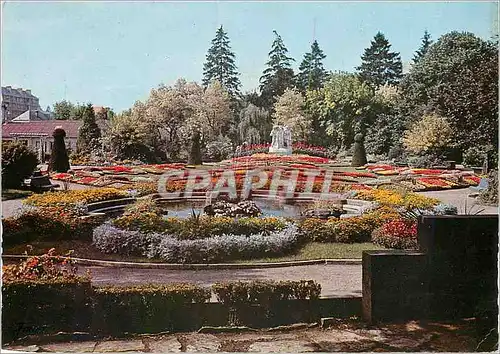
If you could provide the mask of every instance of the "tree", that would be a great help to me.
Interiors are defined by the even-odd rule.
[[[308,115],[304,113],[304,99],[301,93],[295,90],[287,88],[283,94],[279,97],[274,105],[273,122],[276,125],[286,125],[291,129],[294,140],[307,141],[311,127],[311,121]]]
[[[239,138],[241,142],[246,142],[249,144],[259,144],[269,139],[272,126],[269,113],[263,108],[258,107],[252,103],[248,103],[247,106],[240,111],[240,120],[238,127]]]
[[[215,139],[222,134],[223,128],[227,125],[230,120],[232,115],[231,106],[231,101],[228,93],[219,82],[215,81],[203,92],[200,99],[190,101],[194,113],[187,118],[183,130],[186,136],[189,136],[191,141],[191,148],[188,160],[188,164],[201,164],[201,147],[203,142],[208,142]]]
[[[70,168],[69,160],[64,139],[66,136],[65,130],[60,127],[56,127],[53,133],[54,142],[52,148],[50,160],[48,170],[61,173],[66,173]]]
[[[326,58],[326,56],[320,48],[316,40],[311,44],[311,52],[305,54],[302,62],[299,67],[299,72],[296,79],[299,90],[304,93],[308,90],[315,90],[321,88],[326,78],[327,73],[323,66],[322,60]]]
[[[267,67],[263,72],[263,74],[260,79],[260,87],[261,97],[265,107],[271,107],[278,96],[282,95],[286,88],[290,88],[294,86],[294,74],[290,63],[295,60],[287,55],[288,51],[280,35],[276,31],[272,31],[275,35],[275,40],[273,41],[271,50],[268,54],[269,58],[268,62],[266,63]]]
[[[70,119],[73,120],[83,120],[83,118],[85,114],[86,109],[87,109],[85,104],[76,104],[78,105],[74,105],[70,115]]]
[[[425,30],[422,40],[420,48],[417,50],[413,58],[413,62],[416,63],[423,57],[424,57],[433,41],[429,38],[432,38],[427,30]]]
[[[137,114],[138,110],[130,109],[117,115],[111,119],[111,123],[109,131],[106,137],[107,144],[115,155],[121,160],[128,159],[138,160],[150,163],[157,161],[154,153],[154,149],[151,144],[152,140],[150,132],[144,120]]]
[[[364,53],[361,57],[362,63],[357,69],[360,77],[363,81],[376,88],[385,84],[397,85],[402,77],[402,64],[399,52],[390,52],[391,45],[382,33],[379,31],[371,42],[371,46],[365,49]]]
[[[423,116],[421,120],[414,123],[410,130],[406,131],[404,138],[404,146],[410,151],[417,154],[428,154],[434,156],[440,156],[445,148],[449,146],[451,139],[453,133],[449,123],[443,118],[435,114]]]
[[[453,131],[453,144],[461,153],[470,147],[491,144],[498,148],[498,49],[495,44],[483,40],[470,33],[451,32],[442,36],[429,49],[426,55],[413,66],[410,72],[406,75],[401,84],[404,113],[414,121],[418,120],[422,115],[434,112],[446,118],[450,124]],[[460,155],[453,158],[460,159]]]
[[[330,144],[338,148],[349,149],[354,141],[354,135],[357,133],[364,133],[368,125],[372,122],[374,113],[374,92],[368,85],[360,80],[355,74],[345,73],[333,73],[322,89],[315,91],[308,91],[306,97],[306,104],[308,111],[313,116],[313,126],[318,126],[317,130],[320,134],[324,133],[328,138]]]
[[[207,87],[214,81],[218,81],[232,97],[239,97],[240,95],[239,87],[241,86],[238,73],[237,68],[234,62],[235,55],[231,50],[229,43],[229,39],[226,33],[221,26],[217,31],[206,56],[206,61],[203,70],[203,86]]]
[[[94,110],[91,103],[90,103],[85,106],[82,117],[83,123],[81,127],[80,126],[77,142],[77,149],[79,153],[88,153],[95,152],[100,146],[101,134],[100,129],[96,122]]]
[[[60,120],[68,120],[72,118],[72,113],[75,108],[75,107],[71,102],[64,100],[59,102],[54,103],[53,109],[54,111],[54,115],[55,119]]]

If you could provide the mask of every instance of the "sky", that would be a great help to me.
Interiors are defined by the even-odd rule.
[[[315,38],[326,55],[324,65],[327,70],[354,71],[361,61],[360,56],[378,31],[383,32],[392,45],[392,50],[400,52],[405,67],[410,62],[425,30],[429,31],[434,40],[452,30],[469,31],[484,39],[490,39],[495,27],[495,6],[493,2],[360,2],[262,2],[258,1],[236,2],[225,1],[211,2],[7,2],[2,3],[2,57],[1,78],[2,84],[29,89],[39,98],[42,108],[64,99],[74,102],[88,102],[113,108],[117,112],[130,108],[136,100],[146,100],[151,89],[161,84],[171,85],[180,77],[193,81],[201,82],[206,53],[218,27],[222,24],[230,39],[232,49],[235,53],[243,92],[257,89],[276,30],[282,37],[291,57],[295,58],[294,69],[298,68],[305,52],[309,51],[311,43]]]

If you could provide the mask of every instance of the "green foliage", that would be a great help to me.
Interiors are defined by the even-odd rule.
[[[260,86],[261,98],[264,104],[264,107],[271,107],[275,101],[275,98],[282,95],[286,88],[290,88],[294,86],[294,74],[290,64],[294,59],[287,56],[288,50],[285,46],[281,36],[276,31],[272,31],[275,35],[275,39],[272,45],[271,51],[269,53],[269,61],[266,63],[267,67],[263,72],[263,74],[260,79]]]
[[[366,154],[364,146],[364,139],[363,135],[358,133],[355,137],[354,150],[352,159],[351,166],[356,167],[364,166],[367,162]]]
[[[53,111],[55,119],[60,120],[67,120],[72,119],[72,112],[74,111],[75,107],[71,102],[65,100],[58,102],[54,103],[53,107]]]
[[[425,113],[434,112],[446,118],[450,124],[453,132],[451,142],[463,151],[470,147],[491,144],[497,149],[498,143],[498,50],[495,44],[483,40],[470,33],[451,32],[440,37],[437,42],[430,46],[425,56],[412,66],[411,70],[401,83],[403,100],[407,104],[404,108],[407,115],[416,121]]]
[[[402,73],[402,63],[399,53],[390,51],[391,45],[382,33],[378,32],[372,41],[370,47],[365,49],[364,53],[361,58],[362,59],[362,63],[357,69],[362,80],[373,87],[379,87],[385,84],[397,85],[403,76]]]
[[[356,75],[347,73],[335,73],[330,76],[329,80],[322,89],[315,91],[308,91],[306,97],[306,104],[308,112],[313,116],[313,126],[319,126],[319,130],[323,130],[331,141],[331,144],[339,148],[349,149],[354,141],[354,135],[359,132],[364,132],[367,126],[373,120],[373,116],[376,111],[377,104],[373,90],[366,84],[361,81]]]
[[[19,188],[24,180],[32,175],[38,164],[38,159],[36,153],[31,150],[24,144],[12,142],[4,142],[2,148],[2,188]]]
[[[278,301],[291,300],[295,299],[299,300],[312,299],[318,299],[321,292],[321,285],[312,280],[302,280],[298,281],[259,281],[243,282],[239,281],[231,282],[220,282],[213,285],[212,290],[216,295],[218,300],[223,303],[232,307],[236,307],[247,304],[259,304],[265,306],[269,306]]]
[[[50,171],[61,172],[66,173],[70,168],[69,159],[64,140],[66,133],[62,128],[56,128],[53,133],[54,141],[52,148],[51,156],[48,169]]]
[[[320,48],[316,40],[311,44],[311,51],[305,54],[304,58],[299,67],[299,72],[296,79],[299,90],[304,93],[308,90],[316,90],[321,88],[327,76],[327,73],[323,66],[322,60],[326,58],[326,56]]]
[[[216,37],[212,40],[212,44],[208,51],[203,69],[203,85],[206,87],[214,81],[218,81],[229,93],[233,97],[238,97],[240,94],[239,88],[241,84],[238,77],[239,75],[234,60],[235,55],[231,50],[229,43],[229,39],[222,26],[216,31]]]
[[[248,103],[240,112],[240,120],[238,127],[239,138],[241,142],[246,142],[249,144],[259,144],[268,140],[272,127],[272,125],[269,113],[263,108],[258,107],[252,103]]]
[[[79,133],[77,143],[77,148],[78,152],[84,152],[89,153],[94,151],[100,148],[101,132],[99,127],[96,122],[94,110],[92,104],[88,103],[84,108],[82,117],[83,123],[79,130]]]
[[[216,235],[231,234],[248,236],[253,234],[262,233],[268,234],[274,231],[282,230],[287,226],[283,220],[271,217],[267,218],[247,217],[242,218],[220,217],[212,217],[204,216],[197,218],[188,218],[184,219],[176,218],[171,218],[163,219],[159,214],[149,211],[132,212],[127,211],[124,215],[113,220],[113,224],[120,228],[130,230],[138,230],[146,232],[161,232],[171,234],[180,239],[198,239],[207,238]]]
[[[431,38],[430,34],[426,29],[425,31],[422,40],[420,48],[417,50],[413,58],[413,63],[417,63],[422,57],[424,57],[428,50],[430,46],[433,42],[430,38]]]
[[[152,136],[145,123],[137,115],[133,113],[131,109],[115,116],[111,121],[111,126],[106,138],[112,151],[118,159],[123,160],[127,159],[134,160],[138,160],[150,163],[156,162],[156,157],[152,146]]]

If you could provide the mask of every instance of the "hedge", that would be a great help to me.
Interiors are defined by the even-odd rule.
[[[199,328],[203,325],[222,325],[233,322],[234,316],[231,309],[238,308],[239,323],[255,326],[262,326],[288,323],[294,318],[303,318],[303,313],[317,320],[313,301],[317,300],[321,291],[321,286],[313,281],[284,281],[280,282],[264,281],[217,283],[211,288],[190,284],[175,284],[114,287],[92,287],[88,278],[75,278],[70,280],[46,281],[26,281],[4,282],[3,287],[2,331],[4,344],[21,336],[32,334],[81,331],[99,335],[122,335],[126,333],[148,333],[168,331],[191,331]],[[212,289],[222,303],[208,303]]]

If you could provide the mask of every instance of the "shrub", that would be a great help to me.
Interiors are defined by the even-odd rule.
[[[430,209],[439,203],[439,200],[419,195],[415,193],[403,193],[395,191],[383,189],[374,189],[368,190],[359,191],[356,196],[357,199],[367,200],[376,202],[383,206],[400,207],[404,207],[407,209],[412,209],[416,208],[423,209]]]
[[[245,259],[268,256],[276,256],[285,254],[293,250],[298,243],[297,228],[293,225],[288,225],[285,229],[267,234],[263,232],[247,236],[228,234],[193,240],[180,240],[176,236],[169,234],[150,233],[146,234],[140,231],[121,230],[109,224],[104,224],[94,229],[94,245],[103,253],[136,254],[141,253],[150,258],[158,258],[169,263],[200,263],[224,261],[236,259]]]
[[[235,306],[245,304],[257,304],[268,305],[276,301],[291,300],[295,299],[299,300],[312,299],[318,299],[321,292],[321,285],[312,280],[302,280],[298,281],[259,281],[241,282],[241,281],[217,283],[212,286],[212,290],[216,295],[218,300],[224,304],[231,306]]]
[[[217,139],[207,144],[204,153],[203,160],[218,161],[224,160],[230,158],[234,150],[231,140],[225,136],[219,136]]]
[[[24,180],[32,175],[33,171],[36,169],[38,162],[37,155],[24,144],[11,142],[4,142],[2,149],[2,188],[19,188]]]
[[[413,220],[396,219],[385,223],[379,228],[373,231],[372,236],[372,242],[388,248],[403,249],[418,249],[417,238],[417,222]]]
[[[70,207],[76,204],[81,203],[85,204],[119,198],[127,197],[128,194],[124,191],[113,188],[94,188],[96,189],[75,190],[48,192],[41,194],[32,195],[23,202],[28,205],[54,207]]]
[[[28,209],[16,217],[11,217],[3,219],[3,239],[4,245],[11,245],[34,241],[41,241],[48,240],[52,241],[59,240],[92,240],[92,229],[103,221],[101,218],[81,218],[79,213],[74,209],[66,209],[59,207],[40,207]]]
[[[200,304],[206,302],[210,297],[210,289],[191,284],[177,284],[149,285],[126,287],[97,287],[94,291],[94,313],[100,314],[94,320],[94,331],[106,334],[114,334],[119,335],[125,332],[132,333],[150,333],[168,330],[194,330],[193,326],[198,322],[190,317],[192,304]],[[200,322],[197,327],[201,326]]]

